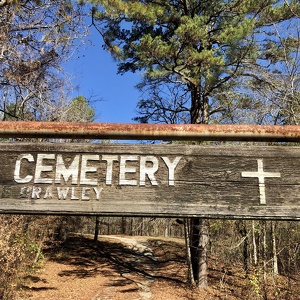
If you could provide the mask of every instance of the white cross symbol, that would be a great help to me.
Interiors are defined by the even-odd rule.
[[[261,159],[257,159],[258,169],[258,171],[256,172],[242,172],[241,175],[243,177],[257,177],[258,179],[259,184],[260,200],[260,204],[266,204],[265,185],[265,178],[268,177],[281,177],[281,175],[280,173],[268,172],[264,172],[263,167],[263,160]]]

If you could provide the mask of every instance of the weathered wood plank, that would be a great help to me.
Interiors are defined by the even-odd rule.
[[[300,219],[300,147],[218,146],[176,145],[145,145],[38,143],[1,143],[0,148],[1,169],[0,176],[0,213],[69,214],[98,215],[155,216],[234,218],[288,219],[292,220]]]

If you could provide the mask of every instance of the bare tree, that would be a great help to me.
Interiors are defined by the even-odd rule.
[[[277,124],[286,125],[291,124],[298,125],[300,121],[300,25],[299,18],[285,25],[272,24],[272,31],[269,29],[269,37],[264,44],[265,49],[264,53],[265,65],[261,66],[252,65],[244,75],[243,82],[239,90],[241,103],[248,104],[248,108],[241,105],[235,110],[236,118],[240,118],[241,115],[247,113],[249,122],[261,124]],[[244,108],[244,113],[241,112]]]
[[[70,58],[78,41],[87,34],[82,7],[71,1],[46,0],[40,1],[0,0],[0,120],[43,120],[50,121],[59,120],[69,114],[77,121],[93,117],[94,113],[85,98],[70,100],[67,94],[68,79],[63,71],[63,63]],[[9,299],[14,299],[16,283],[20,272],[39,259],[40,251],[44,238],[48,238],[49,231],[62,233],[61,228],[65,229],[65,219],[57,217],[42,217],[16,216],[10,217],[0,216],[1,220],[0,233],[0,274],[0,298],[4,300]],[[67,219],[69,228],[72,221],[77,227],[78,222]]]
[[[59,116],[62,108],[66,103],[66,93],[67,79],[64,75],[62,64],[71,56],[74,46],[78,39],[86,34],[83,9],[72,1],[44,0],[46,1],[1,1],[0,20],[0,111],[2,120],[14,119],[27,120],[56,120]]]

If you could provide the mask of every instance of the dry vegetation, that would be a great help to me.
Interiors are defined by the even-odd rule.
[[[144,218],[100,218],[100,235],[96,244],[93,240],[94,218],[66,217],[1,216],[0,243],[1,260],[0,269],[0,299],[6,300],[45,299],[101,300],[106,299],[253,299],[296,299],[300,293],[299,258],[299,222],[280,222],[276,226],[279,275],[273,275],[271,232],[267,232],[267,254],[263,260],[261,227],[264,222],[256,222],[255,236],[257,241],[258,261],[256,266],[253,261],[253,246],[251,240],[251,221],[211,221],[210,226],[211,239],[209,257],[209,288],[205,290],[197,290],[187,284],[187,271],[184,240],[182,236],[182,223],[172,219],[167,220]],[[248,275],[244,270],[245,266],[243,257],[245,241],[240,232],[242,223],[247,228],[248,245]],[[75,235],[69,232],[80,232]],[[157,234],[161,237],[152,237]]]

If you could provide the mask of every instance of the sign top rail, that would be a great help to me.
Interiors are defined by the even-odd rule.
[[[193,141],[248,141],[271,142],[300,142],[300,126],[292,125],[248,125],[214,124],[205,125],[201,124],[132,124],[110,123],[85,123],[63,122],[38,122],[16,121],[2,121],[0,124],[0,138],[56,138],[79,139],[102,139],[125,140],[170,140]]]

